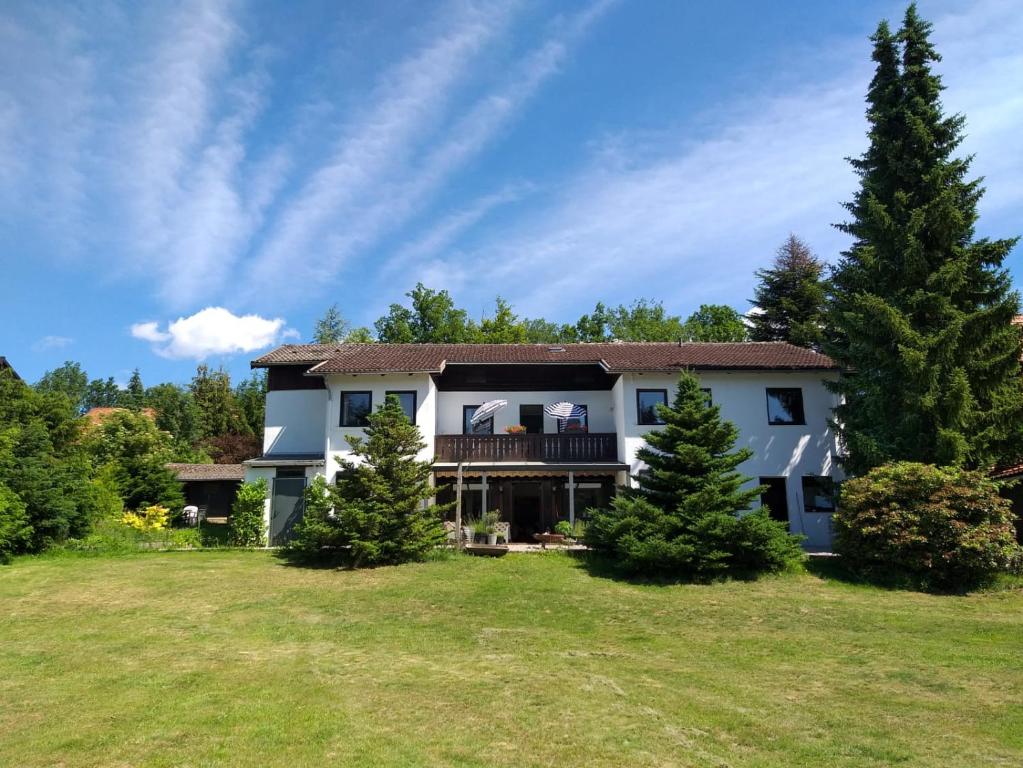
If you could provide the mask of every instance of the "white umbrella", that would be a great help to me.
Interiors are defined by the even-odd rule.
[[[471,424],[475,426],[481,422],[493,416],[498,411],[509,405],[506,400],[492,400],[484,403],[475,410],[471,418]]]
[[[544,413],[553,418],[563,421],[573,418],[583,418],[586,414],[586,409],[578,405],[566,401],[562,401],[554,404],[545,406]]]

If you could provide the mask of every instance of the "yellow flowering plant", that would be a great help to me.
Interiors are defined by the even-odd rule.
[[[122,516],[122,522],[132,528],[144,532],[163,530],[168,527],[170,512],[168,508],[158,505],[150,505],[135,512],[129,511]]]

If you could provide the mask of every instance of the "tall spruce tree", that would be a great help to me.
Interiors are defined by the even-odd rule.
[[[882,21],[873,37],[876,70],[868,92],[869,147],[861,157],[851,161],[861,185],[847,208],[852,218],[838,227],[854,238],[835,270],[829,304],[830,336],[825,348],[847,372],[835,388],[845,399],[835,414],[847,451],[847,469],[856,474],[893,459],[982,468],[1020,455],[1023,396],[1019,367],[1021,338],[1012,322],[1020,307],[1003,264],[1016,239],[976,239],[977,203],[984,192],[979,179],[967,180],[971,158],[954,156],[963,138],[964,117],[944,115],[940,99],[941,81],[930,66],[941,59],[929,41],[930,25],[919,17],[914,3],[908,8],[897,36]]]
[[[637,456],[647,468],[634,477],[637,486],[618,495],[608,509],[594,511],[585,536],[593,548],[609,556],[628,572],[702,578],[727,573],[753,573],[780,569],[802,555],[797,538],[789,535],[784,525],[770,519],[765,509],[743,515],[760,495],[760,487],[743,488],[751,480],[736,470],[754,453],[748,448],[735,448],[739,433],[735,425],[721,418],[719,407],[712,404],[694,376],[683,372],[672,405],[657,407],[665,427],[648,432]]]
[[[751,340],[764,342],[781,341],[804,347],[818,349],[823,341],[824,314],[826,294],[825,283],[822,279],[825,267],[824,263],[815,257],[808,246],[793,233],[778,249],[772,267],[755,272],[759,281],[754,298],[750,303],[759,310],[749,315]]]

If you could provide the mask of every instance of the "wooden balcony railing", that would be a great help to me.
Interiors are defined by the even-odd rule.
[[[587,462],[618,462],[616,433],[571,433],[567,434],[454,435],[436,435],[436,460],[443,462],[467,461],[471,462],[486,461],[504,462],[515,461],[531,461],[556,463]]]

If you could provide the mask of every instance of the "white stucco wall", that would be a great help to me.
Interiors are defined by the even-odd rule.
[[[807,546],[818,548],[831,544],[830,515],[819,513],[805,513],[801,477],[806,476],[841,476],[836,460],[837,450],[836,438],[828,423],[837,397],[824,387],[823,378],[834,375],[821,372],[766,372],[698,372],[701,386],[710,389],[713,402],[721,408],[721,416],[738,426],[740,434],[737,445],[750,447],[755,454],[738,469],[754,479],[749,485],[755,485],[759,477],[785,477],[791,531],[807,536]],[[633,474],[643,467],[634,455],[643,443],[643,433],[658,427],[638,424],[636,389],[667,389],[669,404],[674,396],[677,378],[671,375],[651,374],[627,374],[622,376],[625,421],[622,460],[629,464]],[[801,388],[806,425],[772,425],[768,424],[766,388]]]
[[[268,454],[297,453],[319,453],[325,449],[325,431],[323,415],[327,400],[327,391],[321,390],[292,390],[272,391],[267,394],[263,453]]]
[[[333,478],[338,469],[338,457],[351,458],[350,445],[347,439],[349,435],[364,435],[364,428],[340,427],[341,392],[345,390],[352,391],[370,391],[372,395],[372,407],[374,411],[384,402],[387,391],[416,391],[417,398],[416,424],[420,427],[426,446],[418,455],[419,460],[432,461],[434,454],[434,439],[436,419],[437,395],[436,388],[429,374],[384,374],[333,376],[326,377],[327,393],[326,409],[319,412],[322,419],[325,414],[326,446],[326,461],[325,472],[328,479]]]
[[[546,405],[564,401],[587,406],[590,432],[610,433],[615,431],[615,423],[612,408],[612,393],[608,391],[554,391],[550,392],[489,391],[485,392],[438,392],[437,434],[463,434],[463,405],[478,405],[491,400],[507,400],[509,405],[494,415],[494,434],[505,434],[505,427],[520,424],[519,405]],[[557,433],[557,420],[544,416],[544,433]]]

